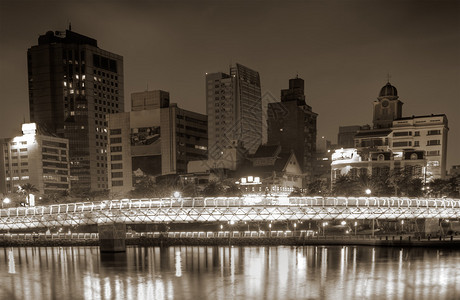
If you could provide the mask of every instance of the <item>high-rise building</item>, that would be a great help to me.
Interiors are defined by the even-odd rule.
[[[65,31],[48,32],[38,38],[38,44],[29,48],[27,52],[29,92],[30,120],[47,130],[69,140],[70,170],[71,174],[72,188],[79,188],[89,190],[103,190],[108,188],[107,179],[107,124],[104,115],[124,111],[123,70],[123,57],[99,48],[95,39],[74,32],[69,29]]]
[[[70,190],[69,157],[68,158],[69,148],[68,140],[47,134],[44,130],[40,130],[35,123],[27,123],[22,125],[22,135],[8,139],[0,139],[0,150],[2,154],[0,157],[1,170],[0,175],[0,192],[4,194],[16,191],[20,187],[27,183],[31,184],[38,190],[38,194],[48,194]]]
[[[175,175],[187,173],[187,165],[190,161],[206,159],[208,142],[207,135],[207,119],[205,115],[181,109],[174,103],[166,107],[148,109],[108,115],[109,155],[108,159],[109,175],[109,188],[113,193],[130,191],[142,178],[166,175]]]
[[[289,80],[289,89],[281,90],[281,102],[268,103],[268,144],[271,145],[277,144],[281,145],[283,153],[294,151],[306,179],[308,181],[313,173],[313,161],[315,157],[316,149],[316,135],[317,131],[316,122],[318,114],[313,112],[311,106],[307,105],[305,101],[304,88],[304,80],[297,77]]]
[[[135,111],[152,109],[169,107],[169,102],[170,98],[168,92],[160,90],[155,90],[153,91],[136,92],[131,94],[131,111]]]
[[[218,159],[222,154],[222,150],[233,145],[235,141],[242,142],[244,147],[252,154],[256,151],[262,140],[262,111],[261,88],[259,73],[239,64],[230,67],[230,74],[226,74],[221,72],[206,75],[206,99],[208,119],[209,149],[209,155],[211,159]]]

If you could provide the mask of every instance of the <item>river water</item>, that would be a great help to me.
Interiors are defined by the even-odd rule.
[[[460,299],[460,251],[423,249],[419,248],[405,249],[393,248],[336,246],[274,247],[183,247],[160,248],[156,247],[128,247],[126,254],[100,255],[98,247],[70,247],[0,248],[0,299],[215,299],[418,299]]]

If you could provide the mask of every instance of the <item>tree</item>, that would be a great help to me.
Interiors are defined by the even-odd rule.
[[[32,194],[39,191],[35,186],[29,183],[23,184],[25,185],[20,186],[20,191],[26,196],[27,202],[26,200],[27,205],[30,205],[30,194]]]
[[[202,195],[206,197],[216,197],[224,195],[225,190],[222,184],[222,183],[215,181],[210,181],[206,186],[202,192]]]
[[[351,179],[352,178],[348,175],[339,174],[336,178],[333,188],[333,194],[336,196],[351,196],[355,194],[357,186],[355,181]]]
[[[324,195],[328,195],[329,193],[329,188],[326,182],[322,180],[318,179],[313,181],[308,184],[306,193],[305,194],[309,196]]]

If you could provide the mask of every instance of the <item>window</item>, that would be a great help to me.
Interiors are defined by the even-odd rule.
[[[420,136],[420,131],[415,131],[414,134],[414,136]]]
[[[121,169],[123,168],[122,163],[118,163],[114,164],[111,164],[111,169]]]
[[[121,134],[121,129],[110,129],[110,134],[112,135],[116,135]]]
[[[110,143],[114,144],[117,143],[121,143],[122,141],[121,137],[116,137],[118,138],[112,138],[110,139]]]
[[[441,134],[441,130],[429,130],[427,134],[428,135],[439,135]]]
[[[414,141],[414,147],[419,147],[420,146],[420,142],[418,141]]]
[[[114,147],[110,147],[110,151],[113,152],[122,152],[122,146],[112,146]]]
[[[412,132],[394,132],[393,135],[393,136],[397,137],[395,136],[407,136],[412,135]]]
[[[406,141],[401,141],[403,142],[395,142],[393,143],[393,147],[401,147],[410,146],[410,142]]]
[[[122,181],[116,180],[118,181],[112,181],[112,186],[123,186],[123,181]]]
[[[111,155],[111,160],[113,161],[122,160],[122,155]]]
[[[440,151],[438,150],[434,150],[436,151],[427,151],[426,154],[428,156],[438,156],[440,155]]]
[[[428,140],[427,142],[427,146],[439,145],[441,144],[440,141],[441,140]]]
[[[121,172],[112,172],[112,178],[121,178],[123,177],[123,173]]]

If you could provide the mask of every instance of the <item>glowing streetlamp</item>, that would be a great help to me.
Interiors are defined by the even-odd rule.
[[[176,198],[180,198],[181,197],[181,193],[178,191],[176,191],[173,193],[173,197]]]
[[[355,230],[355,237],[357,233],[357,223],[355,220],[354,224]]]
[[[293,224],[294,228],[294,236],[295,236],[297,224],[295,223]]]
[[[8,198],[4,198],[2,202],[2,210],[4,206],[4,204],[8,204],[12,201]]]
[[[322,223],[323,229],[323,236],[325,236],[326,227],[328,224],[328,222],[324,222]]]
[[[369,188],[365,190],[366,195],[370,195],[372,192]]]

